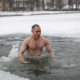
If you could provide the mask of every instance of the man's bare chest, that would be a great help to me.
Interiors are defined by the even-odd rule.
[[[28,45],[30,49],[35,49],[33,50],[38,49],[42,49],[44,46],[45,45],[43,40],[35,41],[31,40],[33,41],[30,41]]]

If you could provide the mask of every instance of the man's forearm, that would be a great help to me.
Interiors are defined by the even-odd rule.
[[[53,51],[50,51],[52,52],[48,52],[50,53],[50,57],[55,57],[55,55]]]
[[[18,56],[22,63],[28,63],[27,60],[26,62],[22,54],[23,53],[18,53]]]

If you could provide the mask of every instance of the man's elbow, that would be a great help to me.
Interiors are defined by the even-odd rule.
[[[19,59],[22,55],[22,52],[19,51],[18,54]]]

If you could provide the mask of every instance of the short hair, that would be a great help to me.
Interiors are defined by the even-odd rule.
[[[33,30],[35,27],[41,27],[37,24],[34,24],[32,27]]]

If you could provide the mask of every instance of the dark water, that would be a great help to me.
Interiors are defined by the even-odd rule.
[[[67,37],[65,38],[59,37],[45,36],[49,41],[53,50],[54,50],[57,57],[56,60],[54,57],[54,59],[49,57],[48,54],[44,48],[43,55],[42,57],[32,59],[33,62],[30,64],[24,64],[20,63],[19,59],[12,54],[10,52],[11,48],[12,49],[14,50],[12,52],[17,54],[16,50],[19,49],[20,46],[25,37],[28,37],[25,35],[18,34],[16,35],[11,35],[5,36],[0,37],[0,70],[6,71],[7,73],[7,71],[16,75],[18,75],[22,77],[29,78],[32,80],[80,80],[80,43],[79,41],[80,39],[74,38],[67,38]],[[12,48],[13,46],[14,44],[16,47],[14,49]],[[16,45],[19,41],[19,46],[17,46]]]

